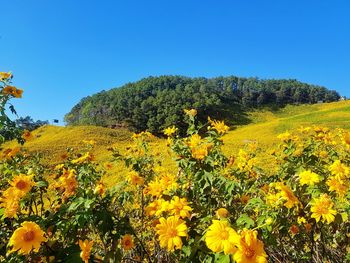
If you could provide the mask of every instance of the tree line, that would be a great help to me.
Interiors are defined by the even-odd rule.
[[[159,135],[163,129],[171,125],[177,125],[180,129],[185,127],[183,109],[196,108],[199,113],[199,120],[205,122],[208,115],[224,118],[236,124],[245,120],[239,117],[250,109],[260,107],[282,107],[288,104],[296,104],[324,102],[330,102],[339,100],[340,96],[337,92],[321,86],[307,84],[293,79],[267,79],[235,77],[236,76],[209,78],[192,78],[180,76],[162,76],[158,77],[149,77],[133,83],[129,83],[119,88],[115,88],[108,91],[103,91],[94,95],[83,98],[79,103],[75,105],[65,117],[65,122],[69,125],[94,125],[110,127],[124,126],[134,131],[141,131],[146,130]]]

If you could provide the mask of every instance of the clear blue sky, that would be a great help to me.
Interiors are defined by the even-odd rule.
[[[12,71],[15,75],[14,84],[24,89],[24,98],[15,102],[15,106],[21,116],[29,115],[36,119],[51,120],[56,118],[62,120],[64,115],[83,97],[152,75],[174,74],[209,77],[223,75],[254,76],[261,78],[291,78],[335,89],[343,95],[350,96],[350,1],[346,0],[212,0],[129,0],[111,1],[45,0],[13,0],[1,1],[0,32],[0,71]]]

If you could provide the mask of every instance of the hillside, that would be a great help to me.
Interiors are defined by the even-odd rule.
[[[338,100],[340,96],[337,92],[329,90],[324,87],[313,85],[290,79],[270,79],[264,80],[256,78],[244,78],[232,76],[228,77],[206,78],[192,78],[180,76],[162,76],[158,77],[151,77],[113,89],[84,98],[64,117],[68,125],[96,125],[106,127],[125,127],[138,132],[146,130],[159,135],[163,129],[174,124],[184,133],[186,124],[183,115],[183,109],[193,108],[198,110],[198,119],[205,123],[208,116],[224,119],[229,125],[234,126],[249,123],[249,119],[245,116],[250,109],[266,107],[279,108],[289,104],[299,104],[316,103],[320,101],[332,102]]]
[[[350,101],[339,102],[309,105],[291,106],[291,105],[277,111],[255,111],[248,114],[251,124],[239,126],[235,129],[230,131],[224,137],[224,151],[228,154],[236,154],[238,149],[244,146],[247,142],[256,141],[263,149],[267,149],[277,142],[278,142],[277,135],[282,132],[304,126],[317,125],[329,127],[337,127],[350,129]],[[114,129],[92,126],[73,126],[69,127],[45,126],[34,131],[34,138],[22,147],[34,153],[42,153],[45,161],[49,164],[53,165],[58,164],[61,160],[60,156],[66,152],[67,147],[72,147],[77,151],[85,146],[82,140],[95,140],[96,144],[93,152],[97,161],[102,164],[111,160],[111,153],[106,149],[115,144],[122,152],[130,143],[132,133],[124,129]],[[158,154],[166,166],[170,168],[174,166],[166,146],[166,139],[154,138],[151,144],[153,147],[153,152]],[[116,179],[118,174],[125,172],[123,165],[115,165],[108,175],[109,181]],[[4,145],[4,148],[8,147],[12,147],[16,144],[12,142]],[[268,158],[264,151],[262,160]]]

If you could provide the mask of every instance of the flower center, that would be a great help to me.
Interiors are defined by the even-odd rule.
[[[229,235],[228,231],[224,231],[220,233],[220,238],[223,240],[227,240],[229,236]]]
[[[244,252],[244,253],[247,258],[251,258],[255,255],[255,251],[252,249],[248,247],[247,247]]]
[[[20,189],[21,190],[25,189],[27,185],[27,183],[25,181],[21,180],[19,180],[16,184],[16,188]]]
[[[173,228],[171,228],[167,230],[167,233],[169,237],[176,237],[177,235],[177,230]]]
[[[33,240],[34,240],[35,236],[34,230],[33,232],[32,230],[27,232],[26,232],[23,237],[24,241],[29,242]]]

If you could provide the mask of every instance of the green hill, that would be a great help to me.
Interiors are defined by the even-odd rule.
[[[246,113],[252,109],[265,107],[280,108],[290,104],[298,104],[315,103],[319,101],[336,102],[340,97],[338,93],[319,86],[303,83],[296,80],[263,80],[255,78],[242,78],[233,76],[212,78],[191,78],[179,76],[163,76],[146,78],[134,83],[130,83],[121,87],[102,92],[82,99],[64,118],[68,125],[96,125],[106,127],[127,127],[132,130],[139,131],[147,130],[155,134],[160,134],[163,129],[174,124],[183,132],[185,128],[183,110],[190,108],[198,109],[198,118],[201,122],[205,122],[208,116],[223,119],[230,125],[248,124],[250,120]]]

